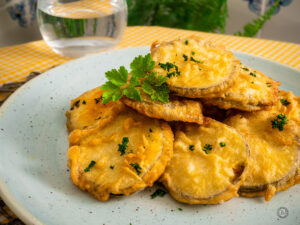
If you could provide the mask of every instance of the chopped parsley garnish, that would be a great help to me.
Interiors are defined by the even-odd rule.
[[[83,100],[82,104],[86,104],[86,102],[87,101]]]
[[[290,102],[286,99],[282,99],[279,101],[283,104],[282,105],[286,106],[290,104]]]
[[[187,61],[188,60],[188,56],[184,54],[183,55],[184,61]]]
[[[251,81],[251,84],[254,84],[254,81]]]
[[[277,115],[276,119],[275,119],[271,121],[272,125],[273,130],[274,129],[278,128],[279,131],[282,131],[283,130],[285,125],[286,125],[288,120],[287,119],[286,115],[284,114],[281,114]]]
[[[194,145],[189,145],[189,150],[194,151]]]
[[[185,45],[188,45],[189,43],[189,41],[187,39],[185,42]]]
[[[92,160],[88,166],[88,167],[84,169],[84,172],[89,172],[92,167],[96,164],[96,162]]]
[[[149,131],[151,134],[153,132],[151,128],[150,127]]]
[[[227,145],[223,142],[218,143],[220,144],[220,147],[225,147]]]
[[[182,208],[178,208],[179,212],[180,211],[184,210]]]
[[[168,62],[164,63],[160,63],[158,64],[162,69],[167,70],[168,74],[166,75],[170,78],[172,76],[179,76],[180,74],[179,69],[178,71],[178,66],[172,63]],[[171,68],[175,68],[175,74],[174,71],[171,73],[169,73]]]
[[[212,149],[212,145],[208,144],[205,144],[205,145],[202,150],[207,154],[209,154]]]
[[[159,188],[151,195],[151,199],[153,199],[159,196],[160,197],[164,197],[167,192]]]
[[[192,57],[190,57],[190,61],[193,61],[197,63],[204,63],[198,60],[196,60]]]
[[[193,55],[195,55],[195,52],[193,51],[190,53]]]
[[[99,117],[94,120],[100,120],[102,117],[100,115]]]
[[[139,174],[140,176],[141,170],[143,168],[140,167],[138,163],[132,163],[130,164],[136,171],[138,176]]]
[[[73,106],[78,107],[79,107],[80,101],[81,100],[77,100],[74,104]]]
[[[266,81],[267,87],[271,87],[272,86],[271,83],[267,82]]]
[[[142,100],[141,94],[139,88],[151,97],[152,100],[158,100],[167,104],[169,100],[169,94],[170,90],[166,84],[168,78],[151,71],[155,68],[155,63],[152,59],[150,53],[145,56],[138,56],[134,58],[130,65],[131,71],[131,76],[129,80],[129,73],[126,68],[122,66],[118,69],[113,69],[105,73],[105,75],[108,80],[100,89],[105,91],[102,96],[102,103],[106,104],[110,101],[117,101],[124,95],[129,98],[138,101]],[[171,65],[159,65],[166,68]],[[176,69],[175,65],[170,67],[175,67],[176,73],[178,70],[178,68]]]
[[[242,67],[243,70],[248,71],[249,71],[249,69],[245,67]]]
[[[95,100],[95,104],[98,104],[102,98],[102,96],[98,98],[93,99]]]
[[[111,165],[110,168],[111,169],[113,170],[114,168],[115,167]]]
[[[127,137],[123,137],[122,142],[122,144],[118,144],[119,148],[118,146],[118,151],[121,153],[120,156],[124,155],[125,153],[126,148],[127,150],[127,145],[129,141],[129,138]]]
[[[249,74],[254,77],[256,77],[256,71],[252,72],[249,73]]]
[[[173,76],[175,76],[175,71],[172,72],[168,73],[167,72],[167,77],[170,78]]]

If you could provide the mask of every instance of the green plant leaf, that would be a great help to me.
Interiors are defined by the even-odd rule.
[[[137,101],[141,101],[142,100],[141,95],[139,90],[134,87],[130,86],[128,87],[123,90],[123,94],[129,98]]]
[[[142,56],[140,55],[134,59],[130,65],[131,70],[131,75],[134,77],[140,78],[144,78],[147,74],[149,72],[154,69],[155,63],[156,62],[152,61],[152,58],[150,54],[145,55],[147,56]]]
[[[120,70],[113,69],[105,73],[107,79],[113,83],[114,85],[119,86],[125,85],[127,82],[128,76],[128,72],[124,66],[122,66],[118,69]]]

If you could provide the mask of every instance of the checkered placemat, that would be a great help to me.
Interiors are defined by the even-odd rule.
[[[300,45],[291,43],[251,38],[238,37],[226,35],[199,32],[175,29],[159,27],[150,27],[138,26],[136,27],[128,27],[120,43],[116,48],[124,48],[150,45],[153,41],[158,40],[162,41],[171,40],[178,38],[185,38],[193,35],[198,36],[216,43],[226,46],[227,49],[241,51],[257,55],[289,65],[294,67],[300,69]],[[24,44],[2,48],[0,50],[0,84],[15,81],[24,80],[31,71],[38,71],[42,72],[56,65],[58,65],[73,59],[61,56],[53,52],[49,46],[48,47],[44,41],[37,41]],[[22,224],[20,220],[10,211],[4,203],[0,199],[0,224]]]

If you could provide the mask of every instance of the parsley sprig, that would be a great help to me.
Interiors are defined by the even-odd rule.
[[[138,176],[139,174],[140,176],[141,172],[142,169],[138,163],[132,163],[130,164],[136,171]]]
[[[134,58],[130,65],[131,70],[130,77],[128,71],[123,65],[118,69],[113,69],[105,73],[105,75],[108,80],[100,89],[105,91],[102,96],[102,103],[106,104],[110,101],[117,101],[124,95],[129,98],[137,101],[141,101],[142,99],[139,87],[147,94],[150,95],[151,99],[161,101],[168,104],[169,98],[169,89],[165,82],[166,82],[168,78],[151,71],[154,69],[155,63],[152,59],[150,53],[145,56],[138,55],[140,56]]]

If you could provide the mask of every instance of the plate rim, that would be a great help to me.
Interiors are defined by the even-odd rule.
[[[120,52],[124,51],[125,52],[132,49],[149,49],[150,46],[140,46],[136,47],[132,47],[112,50],[95,54],[93,54],[69,61],[51,69],[44,72],[35,78],[27,82],[19,88],[12,94],[9,97],[3,104],[0,108],[0,120],[8,107],[13,101],[21,92],[32,84],[32,82],[36,82],[40,79],[45,79],[48,73],[52,73],[56,70],[60,70],[62,66],[63,67],[69,66],[73,64],[76,64],[81,61],[88,60],[89,58],[93,58],[105,54],[112,54],[115,52]],[[25,208],[21,205],[9,190],[1,176],[0,178],[0,196],[4,202],[16,215],[20,219],[26,224],[41,225],[45,225]],[[289,65],[256,55],[240,51],[231,50],[234,54],[236,53],[243,56],[248,56],[261,59],[259,60],[267,61],[271,63],[274,63],[292,70],[300,74],[300,69],[293,67]]]

